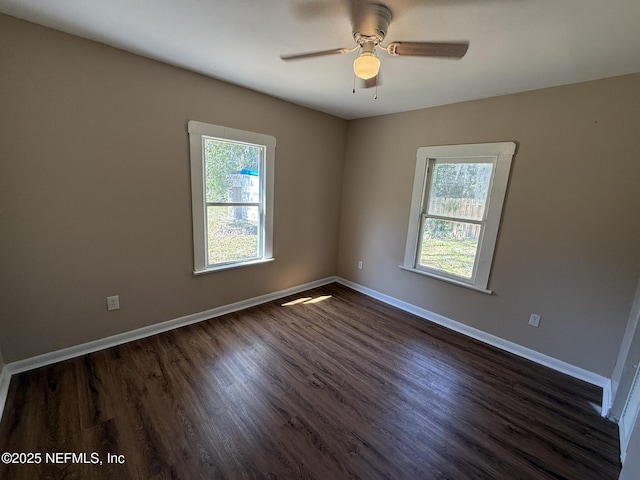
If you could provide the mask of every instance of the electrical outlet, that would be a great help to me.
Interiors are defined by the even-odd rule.
[[[363,263],[360,259],[360,261],[358,261],[358,269],[362,269],[363,267]]]
[[[110,296],[106,298],[107,304],[107,310],[110,311],[116,310],[120,308],[119,301],[119,296],[115,295],[117,296]]]
[[[538,327],[541,319],[541,315],[537,314],[531,314],[528,324],[534,327]]]

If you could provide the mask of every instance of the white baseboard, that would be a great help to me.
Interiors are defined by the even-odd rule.
[[[3,412],[11,376],[20,373],[147,337],[268,302],[334,282],[340,283],[366,295],[472,338],[579,379],[603,388],[602,415],[606,417],[611,407],[611,380],[607,378],[482,331],[360,285],[339,277],[328,277],[323,279],[219,307],[104,338],[10,363],[5,366],[0,374],[0,420]]]
[[[199,322],[258,305],[337,281],[335,276],[322,279],[227,305],[188,315],[175,319],[151,325],[130,331],[51,352],[10,363],[5,366],[0,377],[0,420],[3,412],[11,376],[20,373],[38,368],[133,341]]]
[[[613,399],[612,388],[612,382],[610,378],[606,378],[605,385],[601,388],[603,388],[603,394],[601,410],[601,415],[606,418],[609,418],[613,404],[612,399]],[[614,421],[613,419],[610,420]]]
[[[495,347],[581,380],[603,388],[603,396],[601,408],[601,414],[604,418],[609,414],[611,406],[611,379],[557,359],[467,325],[368,288],[342,278],[338,277],[336,281],[359,292],[405,311],[442,326]]]
[[[9,372],[7,366],[3,366],[2,370],[0,372],[0,420],[2,417],[2,412],[4,411],[4,407],[6,400],[8,392],[10,381],[11,374]]]

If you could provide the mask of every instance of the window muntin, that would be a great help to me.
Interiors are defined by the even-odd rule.
[[[401,268],[485,292],[491,293],[487,288],[512,159],[515,149],[514,142],[423,147],[418,148],[416,168],[404,260]]]
[[[273,177],[275,150],[275,137],[199,122],[189,121],[189,128],[191,151],[192,203],[194,246],[194,273],[204,273],[221,269],[272,260],[273,194]]]

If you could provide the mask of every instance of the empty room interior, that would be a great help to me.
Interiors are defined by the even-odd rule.
[[[310,0],[150,2],[0,0],[0,479],[250,479],[640,479],[640,82],[640,2],[407,0]]]

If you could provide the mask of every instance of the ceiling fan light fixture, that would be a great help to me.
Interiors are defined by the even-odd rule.
[[[356,76],[364,80],[372,78],[378,75],[380,68],[380,61],[374,53],[369,51],[364,51],[354,60],[354,71]]]

